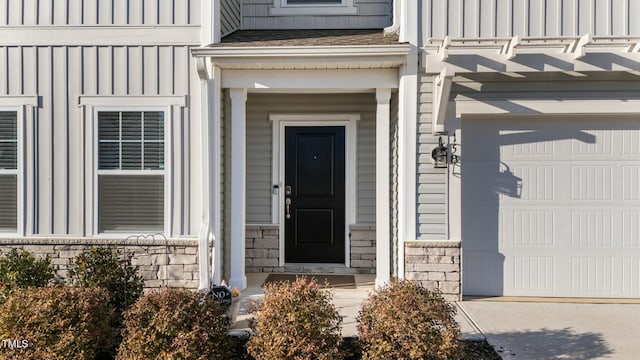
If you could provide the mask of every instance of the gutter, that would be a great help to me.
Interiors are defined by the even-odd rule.
[[[197,57],[226,58],[269,58],[285,57],[308,58],[355,57],[370,56],[375,57],[406,56],[410,53],[411,47],[409,44],[396,44],[392,45],[363,45],[341,46],[276,46],[262,47],[250,46],[246,47],[234,46],[219,46],[195,48],[191,50],[192,56]]]
[[[393,3],[393,7],[392,12],[393,16],[392,21],[392,25],[388,27],[384,28],[384,34],[386,35],[395,34],[399,34],[400,32],[400,22],[401,4],[401,0],[394,0]]]

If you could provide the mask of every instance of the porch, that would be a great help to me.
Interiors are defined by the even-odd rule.
[[[403,95],[399,85],[410,46],[383,38],[382,45],[374,44],[383,37],[380,30],[377,39],[367,32],[364,44],[336,46],[275,45],[255,40],[255,31],[247,41],[216,44],[206,48],[194,49],[203,91],[203,138],[203,200],[207,203],[201,243],[214,242],[212,262],[205,258],[203,262],[212,265],[214,284],[227,277],[231,286],[244,289],[247,285],[246,271],[279,272],[286,271],[364,273],[376,272],[376,285],[390,280],[397,240],[392,202],[397,200],[398,152],[398,133],[402,120],[398,104]]]

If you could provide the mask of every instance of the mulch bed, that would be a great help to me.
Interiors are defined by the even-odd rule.
[[[500,360],[502,359],[490,345],[485,341],[465,341],[462,341],[465,355],[461,360]],[[361,352],[357,337],[345,337],[341,346],[341,351],[345,360],[357,360],[361,359]],[[246,351],[246,343],[250,337],[246,337],[232,337],[234,342],[234,355],[233,359],[244,360],[254,360]]]

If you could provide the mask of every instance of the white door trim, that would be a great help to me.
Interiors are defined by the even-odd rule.
[[[345,126],[345,266],[350,268],[350,254],[349,225],[356,223],[357,191],[356,187],[357,167],[357,123],[360,119],[360,114],[354,113],[346,114],[270,114],[269,119],[272,123],[272,223],[279,226],[279,266],[285,266],[284,247],[285,249],[284,225],[279,215],[283,213],[284,195],[282,190],[284,186],[284,166],[279,166],[284,163],[284,131],[286,126]]]

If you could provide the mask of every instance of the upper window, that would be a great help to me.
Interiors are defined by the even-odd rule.
[[[274,7],[270,9],[270,15],[277,16],[311,15],[357,15],[357,9],[353,4],[353,0],[274,0]]]
[[[98,111],[98,122],[98,231],[102,233],[111,232],[123,233],[140,232],[145,233],[160,232],[164,231],[164,186],[165,180],[164,127],[164,111]]]
[[[18,117],[16,111],[0,111],[0,233],[18,233],[18,162]]]

